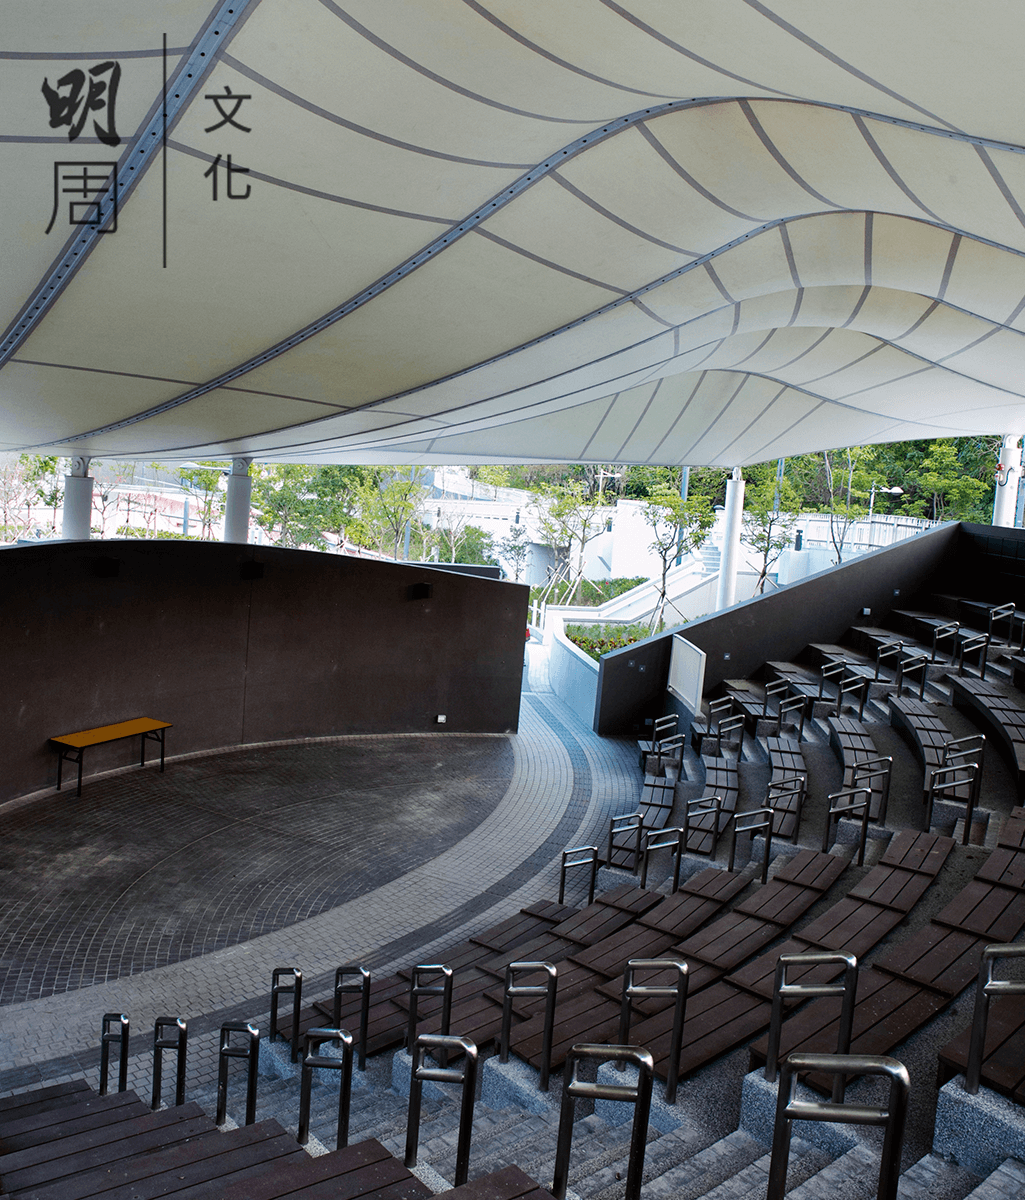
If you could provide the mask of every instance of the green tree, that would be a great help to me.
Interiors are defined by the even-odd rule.
[[[367,536],[375,539],[382,554],[390,544],[392,556],[397,559],[408,522],[412,535],[421,516],[428,494],[424,481],[427,473],[420,467],[404,468],[393,468],[393,474],[385,468],[378,477],[364,479],[355,489],[358,518]]]
[[[543,594],[545,602],[551,590],[564,580],[573,580],[565,604],[573,604],[583,574],[585,546],[605,529],[605,499],[581,482],[572,480],[562,483],[542,483],[532,488],[532,503],[543,542],[554,550],[557,566]]]
[[[789,545],[801,506],[801,499],[795,487],[788,479],[784,478],[778,488],[774,477],[746,488],[746,505],[743,517],[744,526],[741,538],[761,559],[756,589],[759,594],[763,592],[769,570],[775,563],[784,549]]]
[[[184,465],[178,472],[180,484],[196,507],[195,514],[201,526],[201,537],[205,540],[213,540],[213,525],[224,512],[225,494],[220,486],[228,463],[217,461],[203,461]]]
[[[20,460],[24,466],[26,479],[31,488],[33,500],[51,509],[51,531],[57,533],[57,515],[63,496],[63,482],[60,467],[61,459],[57,456],[42,456],[22,455]]]
[[[518,583],[525,567],[529,549],[529,537],[525,526],[518,524],[514,524],[509,527],[509,535],[497,543],[498,553],[513,567],[513,581]]]
[[[492,536],[479,526],[467,525],[456,558],[452,560],[456,563],[470,565],[484,565],[497,566],[498,562],[494,552],[494,540]]]
[[[659,632],[664,628],[665,609],[667,602],[667,577],[672,560],[700,547],[714,523],[714,513],[707,497],[701,496],[682,500],[677,489],[664,486],[653,488],[643,510],[643,517],[655,536],[649,548],[660,558],[659,597],[651,618],[651,630]]]
[[[863,460],[865,447],[849,447],[835,451],[824,451],[822,455],[829,501],[830,535],[838,565],[843,561],[842,557],[847,537],[853,524],[867,515],[867,507],[855,501],[860,497],[869,498],[870,484]]]

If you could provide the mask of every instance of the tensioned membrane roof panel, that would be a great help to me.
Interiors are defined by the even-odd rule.
[[[423,463],[543,460],[733,465],[852,443],[1025,430],[1025,9],[1006,0],[772,0],[163,0],[6,0],[0,54],[0,449],[125,458],[253,457],[265,461]]]

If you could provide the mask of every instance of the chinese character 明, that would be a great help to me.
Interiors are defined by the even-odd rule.
[[[249,168],[235,167],[232,162],[232,157],[229,153],[226,160],[225,169],[227,173],[227,199],[243,199],[248,198],[251,192],[251,185],[247,184],[244,192],[237,193],[232,190],[232,176],[236,173],[249,173]],[[218,201],[218,170],[222,162],[222,156],[218,154],[208,170],[204,173],[204,177],[212,177],[213,200]]]
[[[93,124],[97,137],[107,145],[116,146],[121,142],[115,127],[115,104],[121,72],[120,65],[114,61],[107,61],[90,68],[88,74],[77,68],[70,70],[52,88],[45,77],[41,89],[49,107],[50,113],[49,126],[54,129],[68,125],[68,140],[73,141],[79,137],[90,113],[100,113],[105,109],[105,124],[94,118]]]
[[[56,219],[62,196],[78,196],[82,199],[68,201],[68,222],[72,225],[83,225],[95,228],[101,233],[116,232],[117,224],[118,186],[115,162],[54,162],[54,208],[45,233],[49,234]],[[100,228],[112,217],[110,229]],[[108,184],[112,179],[112,186],[108,191]]]
[[[250,128],[234,120],[243,102],[252,98],[251,94],[236,94],[231,92],[229,85],[225,84],[225,94],[206,94],[204,98],[213,102],[222,120],[209,127],[205,128],[204,132],[212,132],[226,125],[234,127],[246,132],[251,132]],[[224,107],[232,101],[230,112]]]

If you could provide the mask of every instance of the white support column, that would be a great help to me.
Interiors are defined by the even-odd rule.
[[[232,460],[232,468],[228,477],[223,541],[244,544],[248,542],[252,481],[249,475],[249,469],[253,460],[249,458],[237,458]]]
[[[71,540],[88,540],[90,536],[93,479],[88,473],[91,458],[87,456],[79,456],[72,459],[72,473],[65,478],[62,525],[62,537]]]
[[[1006,434],[1003,439],[997,474],[997,484],[994,502],[992,523],[996,526],[1013,527],[1015,524],[1018,492],[1022,471],[1022,451],[1017,434]]]
[[[716,611],[729,607],[735,602],[737,578],[740,555],[740,544],[745,486],[740,467],[734,467],[731,479],[727,483],[725,509],[725,524],[716,602]]]

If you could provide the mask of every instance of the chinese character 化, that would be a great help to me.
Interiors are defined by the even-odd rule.
[[[49,124],[52,129],[68,125],[68,140],[73,141],[78,138],[90,114],[106,109],[105,124],[94,118],[93,127],[99,139],[109,146],[118,146],[121,140],[115,129],[115,104],[121,72],[120,64],[112,60],[95,65],[87,73],[77,68],[71,70],[58,80],[55,89],[45,77],[41,89],[48,103],[50,112]]]
[[[232,189],[232,176],[236,173],[249,173],[249,168],[237,167],[233,165],[230,153],[226,160],[225,169],[227,173],[227,199],[243,199],[248,198],[251,192],[251,185],[247,184],[244,193],[235,193]],[[206,172],[204,172],[204,177],[212,177],[213,200],[218,201],[218,170],[222,162],[222,155],[218,154]]]
[[[82,197],[77,200],[69,200],[68,224],[94,227],[99,233],[112,233],[117,229],[118,182],[116,172],[117,162],[54,162],[54,208],[45,233],[49,234],[55,222],[62,195]],[[100,228],[112,217],[110,229]],[[108,191],[109,181],[113,184]]]

